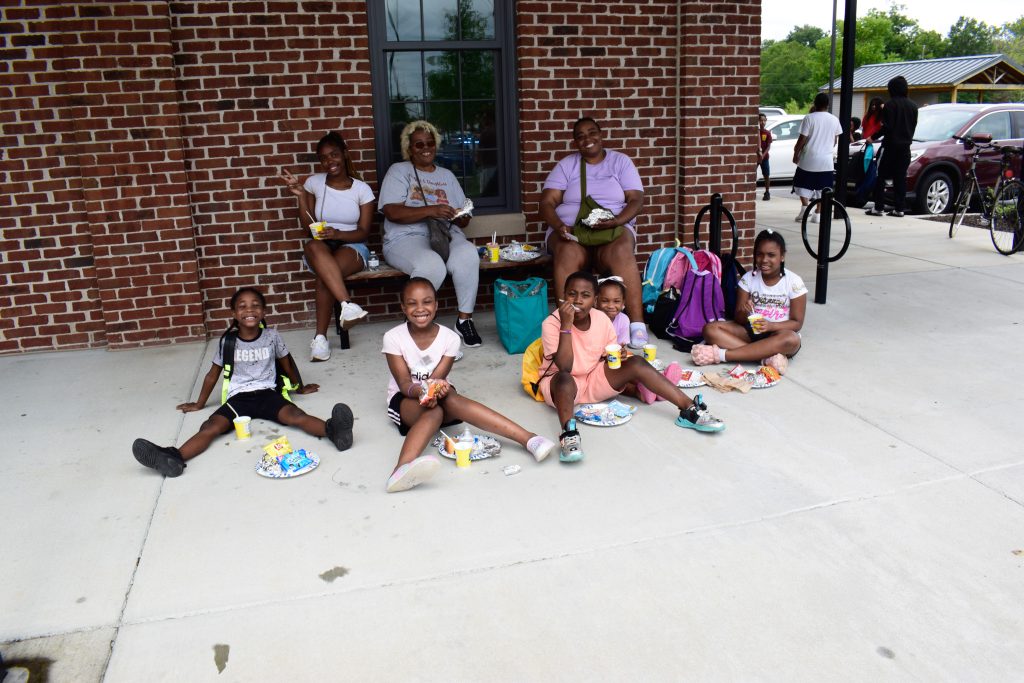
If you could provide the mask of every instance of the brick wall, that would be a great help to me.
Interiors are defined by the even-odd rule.
[[[200,338],[224,326],[225,300],[236,287],[255,283],[267,291],[273,323],[282,327],[309,326],[312,318],[312,280],[299,261],[304,234],[294,200],[276,176],[282,165],[301,175],[316,172],[314,143],[329,129],[343,131],[357,167],[376,189],[374,141],[365,3],[332,0],[70,1],[5,4],[0,25],[0,95],[1,180],[10,189],[2,198],[3,233],[0,245],[0,352],[106,346],[113,348]],[[523,201],[531,241],[543,234],[536,208],[543,179],[556,161],[570,151],[570,124],[581,115],[593,115],[604,126],[608,146],[630,154],[648,186],[640,225],[642,253],[673,239],[680,224],[689,239],[694,215],[713,192],[721,192],[737,219],[748,254],[754,223],[753,157],[737,150],[754,149],[760,21],[758,3],[657,0],[641,3],[616,0],[589,6],[546,0],[516,2]],[[373,313],[396,314],[394,291],[370,287],[358,291]]]

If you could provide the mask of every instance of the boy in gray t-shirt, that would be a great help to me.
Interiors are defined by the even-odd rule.
[[[168,477],[177,477],[184,471],[185,462],[205,451],[218,436],[232,430],[234,416],[240,415],[298,427],[309,434],[318,437],[327,436],[340,451],[350,448],[353,441],[353,416],[349,407],[341,402],[334,406],[331,418],[325,421],[307,414],[276,390],[277,360],[294,387],[293,393],[303,394],[316,392],[319,388],[316,384],[303,385],[298,369],[279,334],[274,330],[263,326],[264,297],[257,289],[246,287],[237,291],[230,301],[234,319],[232,326],[220,342],[211,367],[205,376],[197,401],[178,404],[177,409],[183,412],[193,412],[203,408],[222,374],[225,363],[223,359],[225,340],[229,334],[235,337],[230,379],[225,402],[201,425],[199,431],[178,448],[158,446],[144,439],[136,439],[132,447],[134,457],[141,464],[156,470]]]

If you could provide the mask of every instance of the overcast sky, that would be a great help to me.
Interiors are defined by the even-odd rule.
[[[962,14],[997,26],[1024,16],[1024,3],[1019,0],[976,0],[970,3],[959,0],[901,0],[896,3],[904,6],[903,14],[918,21],[925,30],[933,30],[944,36]],[[830,33],[831,29],[833,2],[829,0],[812,0],[796,3],[791,0],[762,0],[762,39],[784,39],[794,26],[810,24]],[[857,16],[864,16],[871,8],[887,11],[892,3],[888,0],[857,0]],[[843,20],[845,12],[845,0],[837,0],[837,19]]]

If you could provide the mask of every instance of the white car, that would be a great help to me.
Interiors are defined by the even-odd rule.
[[[766,126],[767,130],[772,134],[773,139],[769,152],[769,160],[772,184],[782,181],[790,181],[795,174],[796,164],[792,162],[794,147],[799,136],[800,125],[805,115],[788,115],[777,117],[769,117]],[[757,171],[757,179],[759,183],[764,183],[759,165]]]

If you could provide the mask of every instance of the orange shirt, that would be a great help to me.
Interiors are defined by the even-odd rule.
[[[616,333],[611,321],[604,312],[592,308],[590,312],[591,326],[586,332],[572,326],[571,331],[573,358],[573,365],[571,373],[572,377],[585,377],[597,366],[602,363],[606,345],[618,343]],[[561,333],[560,315],[557,310],[546,318],[542,326],[542,341],[544,358],[552,357],[557,350]],[[549,359],[542,366],[541,377],[545,375],[554,361]]]

